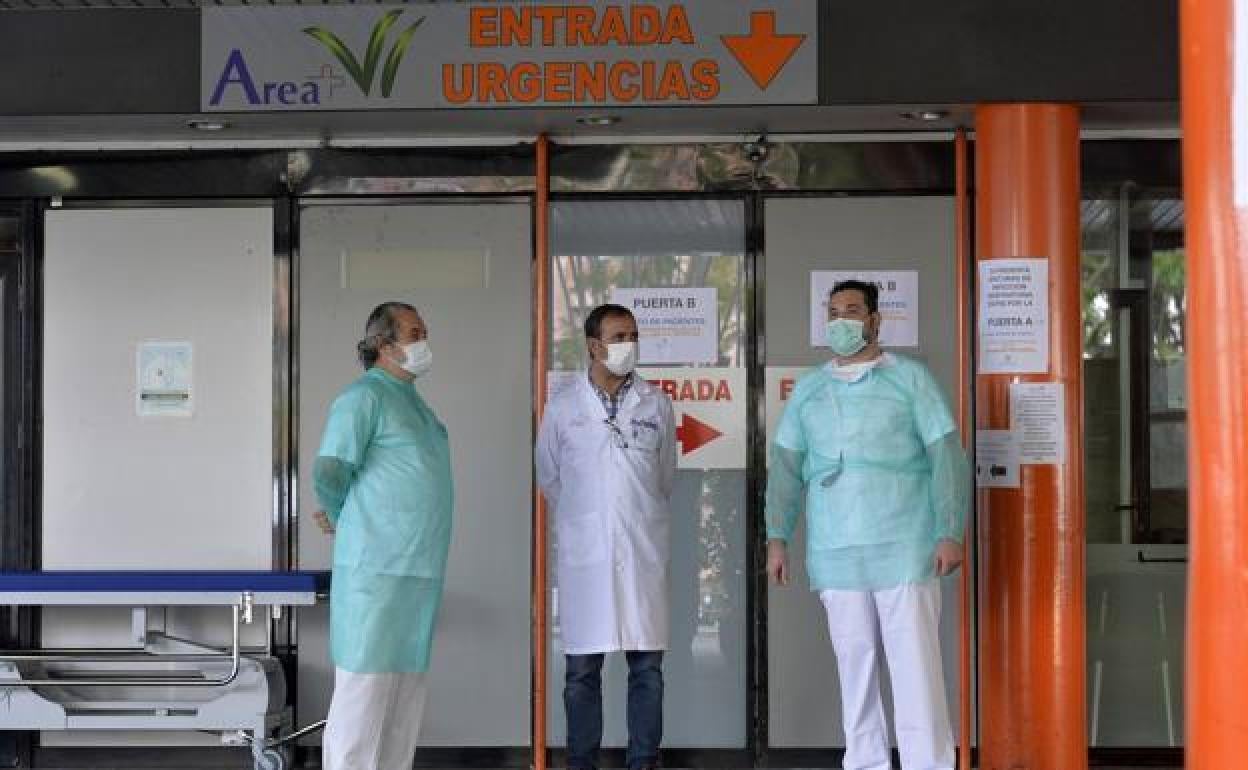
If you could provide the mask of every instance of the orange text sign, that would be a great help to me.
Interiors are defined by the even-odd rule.
[[[271,110],[482,108],[801,104],[817,103],[817,0],[652,0],[648,2],[461,3],[428,5],[224,7],[205,8],[202,15],[201,107],[206,110],[258,111]]]
[[[745,368],[720,367],[711,368],[690,367],[686,368],[641,368],[637,372],[671,399],[674,410],[678,448],[679,467],[683,469],[745,469],[747,456],[747,381]]]

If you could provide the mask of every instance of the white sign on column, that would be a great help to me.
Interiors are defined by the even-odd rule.
[[[992,430],[982,429],[976,431],[976,483],[979,488],[1020,488],[1020,449],[1017,434],[1010,430]]]
[[[662,288],[618,288],[612,290],[611,301],[628,309],[635,315],[640,335],[640,363],[645,365],[706,363],[713,364],[718,361],[719,339],[717,296],[717,288],[695,288],[666,287]]]
[[[1064,398],[1064,386],[1060,383],[1012,383],[1009,390],[1010,418],[1011,429],[1018,435],[1021,464],[1059,464],[1065,462],[1065,443],[1063,430]]]
[[[1035,258],[986,259],[979,263],[979,308],[978,329],[979,345],[978,368],[981,373],[993,374],[1008,373],[1047,374],[1049,367],[1049,289],[1047,260]]]
[[[875,284],[879,289],[879,310],[882,316],[881,345],[888,347],[919,347],[918,322],[918,272],[913,270],[876,270],[872,271],[811,271],[810,324],[810,343],[812,347],[826,347],[825,332],[829,294],[836,283],[846,280],[858,280]]]

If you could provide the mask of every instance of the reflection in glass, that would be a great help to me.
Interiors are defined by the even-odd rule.
[[[1140,199],[1128,183],[1119,198],[1083,202],[1083,284],[1085,463],[1088,551],[1087,571],[1089,736],[1092,746],[1177,746],[1182,744],[1182,676],[1187,524],[1186,399],[1185,379],[1187,294],[1182,201],[1175,199]]]

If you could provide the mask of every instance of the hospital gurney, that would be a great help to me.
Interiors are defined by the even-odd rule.
[[[0,650],[0,730],[190,730],[220,733],[226,742],[250,744],[257,770],[281,770],[289,765],[288,734],[292,722],[281,665],[266,649],[255,653],[241,644],[241,624],[254,622],[256,607],[275,608],[311,605],[328,591],[329,573],[319,572],[0,572],[0,606],[111,606],[132,608],[133,647],[88,649]],[[231,645],[225,650],[147,630],[146,607],[218,607],[230,613]]]

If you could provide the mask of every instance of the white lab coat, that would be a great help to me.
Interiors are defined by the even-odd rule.
[[[558,602],[563,652],[577,655],[618,651],[662,651],[668,644],[670,501],[676,466],[675,426],[671,402],[665,394],[637,376],[618,409],[616,421],[628,445],[620,448],[606,423],[607,411],[585,374],[550,399],[535,446],[537,480],[554,514],[558,548],[557,570]]]

